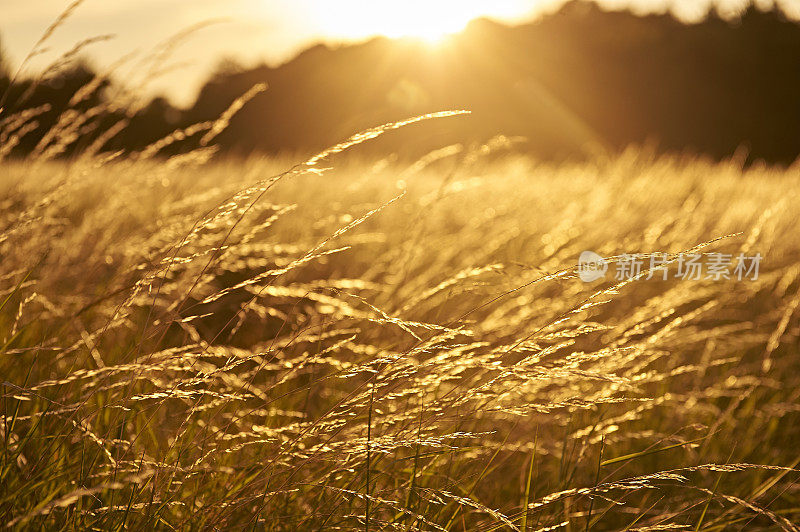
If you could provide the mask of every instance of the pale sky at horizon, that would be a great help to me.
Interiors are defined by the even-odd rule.
[[[143,58],[157,45],[185,28],[210,19],[226,19],[194,33],[177,48],[171,62],[177,68],[148,86],[149,93],[166,95],[180,105],[190,104],[202,83],[223,57],[234,57],[245,65],[265,61],[272,64],[280,63],[316,41],[341,42],[362,40],[375,35],[401,36],[417,34],[425,36],[460,30],[472,17],[485,16],[508,22],[523,22],[560,5],[565,0],[462,0],[444,2],[432,0],[373,0],[369,2],[351,0],[85,0],[49,42],[51,50],[37,61],[31,70],[52,60],[81,40],[97,35],[114,34],[113,40],[96,43],[86,53],[98,69],[107,66],[136,50]],[[69,2],[65,0],[0,0],[0,43],[15,67],[24,58],[41,35]],[[615,9],[628,7],[641,12],[663,11],[669,8],[684,18],[692,19],[705,13],[712,2],[734,11],[747,4],[748,0],[597,0],[603,5]],[[776,0],[791,16],[800,18],[800,0]],[[770,5],[773,0],[760,0],[759,4]]]

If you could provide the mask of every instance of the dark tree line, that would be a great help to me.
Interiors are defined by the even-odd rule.
[[[556,13],[522,26],[508,26],[486,20],[473,21],[464,32],[437,48],[412,40],[374,39],[364,43],[337,47],[315,45],[281,66],[222,70],[206,83],[192,108],[178,111],[161,98],[135,113],[126,129],[105,148],[136,150],[180,126],[216,118],[240,95],[257,83],[266,82],[270,88],[253,99],[231,122],[229,128],[215,140],[224,151],[244,153],[317,150],[333,144],[358,131],[383,123],[427,112],[448,109],[472,109],[472,116],[433,122],[399,131],[371,146],[412,155],[453,142],[479,142],[498,134],[527,137],[526,149],[545,158],[577,155],[600,146],[616,150],[632,143],[655,142],[661,149],[697,152],[721,158],[729,156],[740,146],[748,147],[751,158],[790,164],[800,152],[800,26],[776,10],[764,12],[752,7],[735,20],[725,20],[712,11],[703,23],[686,25],[667,15],[636,16],[627,12],[605,12],[591,3],[574,0]],[[74,92],[94,75],[81,65],[36,89],[25,105],[52,104],[54,110],[42,118],[41,131],[32,132],[16,153],[26,153]],[[8,103],[26,91],[26,81],[13,86]],[[9,76],[0,69],[0,94],[7,89]],[[100,126],[113,123],[118,110],[99,120]]]

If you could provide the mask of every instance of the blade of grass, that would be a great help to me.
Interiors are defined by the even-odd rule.
[[[709,437],[704,435],[703,437],[688,441],[675,444],[652,450],[627,454],[611,459],[603,461],[600,465],[604,467],[610,465],[635,459],[645,456],[654,454],[699,442]]]
[[[530,499],[532,476],[535,461],[537,445],[538,445],[538,425],[534,442],[534,447],[531,456],[527,476],[523,506],[523,512],[521,528],[521,532],[527,532],[528,511],[528,507]]]

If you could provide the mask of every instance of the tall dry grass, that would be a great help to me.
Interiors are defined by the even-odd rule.
[[[69,162],[56,160],[91,116],[68,114],[32,160],[1,162],[0,201],[0,521],[11,529],[509,530],[798,530],[798,396],[797,357],[800,266],[795,228],[799,172],[652,156],[635,151],[590,163],[546,165],[512,154],[510,139],[498,138],[482,147],[444,147],[412,165],[341,158],[336,154],[407,123],[393,124],[365,132],[301,163],[277,159],[215,160],[212,140],[253,93],[249,93],[218,121],[181,130],[137,154],[105,153],[100,142]],[[576,276],[577,257],[586,249],[611,257],[629,253],[760,253],[765,257],[757,280],[612,279],[583,284]],[[37,110],[2,114],[2,143],[9,143],[37,117]],[[164,146],[187,135],[199,137],[198,150],[167,159],[157,157]]]

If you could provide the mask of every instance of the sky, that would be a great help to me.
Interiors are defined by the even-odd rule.
[[[159,45],[187,28],[197,28],[175,45],[167,68],[151,79],[144,90],[154,95],[164,95],[179,105],[190,105],[204,80],[224,59],[233,59],[245,66],[264,61],[270,64],[278,64],[314,42],[342,43],[363,40],[375,35],[418,37],[433,42],[447,34],[459,31],[473,18],[484,16],[511,23],[528,21],[543,13],[557,8],[564,0],[189,0],[84,0],[48,41],[48,50],[27,64],[25,73],[33,74],[83,39],[103,35],[114,35],[89,46],[84,53],[98,69],[114,67],[117,78],[127,79],[142,72],[141,65]],[[46,29],[70,2],[66,0],[0,0],[0,44],[16,69]],[[671,10],[684,19],[693,20],[705,14],[713,1],[732,14],[747,4],[747,0],[597,0],[605,6],[614,9],[629,8],[642,13]],[[800,0],[758,0],[766,6],[775,1],[793,16],[800,18]]]

